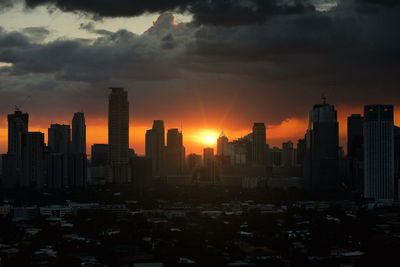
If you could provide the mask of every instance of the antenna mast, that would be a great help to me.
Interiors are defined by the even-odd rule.
[[[321,98],[323,102],[324,106],[327,102],[327,98],[324,92],[321,96]]]

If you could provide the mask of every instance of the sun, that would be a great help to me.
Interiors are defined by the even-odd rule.
[[[204,140],[204,143],[208,145],[214,145],[216,142],[216,138],[214,136],[208,135],[207,135]]]
[[[218,137],[219,137],[220,131],[213,129],[205,128],[207,129],[201,129],[194,131],[193,135],[189,135],[188,138],[198,145],[198,146],[203,148],[206,147],[214,147],[216,146]]]

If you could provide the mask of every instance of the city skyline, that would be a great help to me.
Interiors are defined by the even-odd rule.
[[[202,154],[205,147],[210,147],[217,148],[217,140],[223,130],[224,132],[230,141],[231,141],[246,135],[251,132],[254,121],[249,118],[249,123],[247,128],[229,130],[230,127],[221,128],[215,127],[193,127],[186,129],[186,122],[181,121],[177,121],[173,124],[163,119],[166,129],[176,128],[180,128],[182,123],[184,136],[183,140],[187,154],[193,153]],[[285,121],[278,125],[268,125],[266,122],[267,134],[267,143],[272,147],[276,146],[280,148],[283,142],[291,141],[295,144],[298,139],[302,139],[308,126],[308,110],[306,110],[304,120],[292,119]],[[105,121],[90,117],[84,112],[86,121],[87,141],[86,148],[88,156],[90,153],[90,149],[93,144],[107,144],[108,140],[107,117],[105,117]],[[152,127],[153,119],[143,126],[132,126],[138,124],[136,120],[139,115],[130,113],[129,132],[129,147],[134,149],[139,155],[145,155],[145,134],[147,129]],[[339,133],[339,144],[347,153],[347,117],[353,114],[363,114],[364,106],[356,107],[353,112],[344,114],[336,103],[328,102],[334,105],[338,111]],[[48,125],[35,126],[35,117],[27,110],[23,109],[22,112],[29,114],[29,127],[30,131],[42,132],[45,133],[45,143],[48,144],[48,139],[47,128],[53,123],[72,125],[72,121],[71,117],[74,113],[73,111],[67,120],[59,120],[51,119]],[[8,136],[8,129],[7,122],[5,122],[5,128],[0,128],[0,153],[7,153]],[[394,125],[400,125],[400,108],[394,107]],[[101,121],[101,125],[91,124],[92,121],[97,122]],[[7,113],[4,118],[0,119],[2,121],[7,120]],[[212,137],[210,143],[207,137]],[[194,124],[189,120],[188,125]],[[105,111],[107,110],[106,104],[104,105]],[[14,112],[10,109],[9,114]],[[318,99],[316,103],[322,100]],[[139,122],[143,121],[139,119]]]

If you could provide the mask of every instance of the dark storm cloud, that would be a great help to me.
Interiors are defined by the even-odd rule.
[[[28,36],[28,38],[34,42],[40,42],[46,40],[44,39],[50,35],[50,31],[44,27],[27,27],[23,29],[22,32]]]
[[[30,45],[28,37],[23,34],[24,33],[16,32],[5,32],[5,31],[1,26],[0,28],[0,48],[5,48],[24,47]]]
[[[3,9],[11,7],[14,5],[14,0],[0,0],[0,13]]]
[[[25,0],[27,7],[32,8],[43,5],[52,5],[66,12],[82,12],[94,15],[100,17],[125,17],[138,16],[144,13],[158,13],[185,7],[193,1],[191,0],[145,0],[147,1],[138,0],[83,0]]]
[[[26,0],[27,7],[32,8],[43,5],[54,6],[66,12],[81,12],[92,15],[96,18],[109,17],[127,17],[138,16],[147,13],[155,13],[168,11],[187,12],[193,14],[195,24],[206,24],[230,26],[244,24],[263,23],[268,17],[276,15],[286,15],[290,14],[303,13],[310,10],[314,10],[314,6],[306,0],[206,0],[148,0],[144,1],[140,0],[105,0],[101,1],[95,0]]]
[[[356,0],[355,3],[359,5],[379,6],[391,7],[393,7],[400,4],[400,1],[398,0]]]
[[[299,0],[292,1],[276,0],[264,1],[266,0],[239,1],[225,0],[215,0],[211,1],[197,1],[188,7],[188,11],[193,14],[194,22],[197,24],[231,26],[251,24],[260,24],[264,22],[269,18],[273,16],[282,15],[301,14],[310,11],[314,11],[314,6],[307,1]]]
[[[125,30],[120,30],[116,32],[110,32],[96,29],[92,24],[80,25],[84,29],[96,33],[101,33],[101,37],[91,40],[74,39],[70,40],[61,39],[46,43],[35,43],[29,39],[29,34],[40,29],[25,29],[23,33],[0,31],[0,62],[13,63],[12,68],[6,68],[10,75],[41,74],[54,74],[57,79],[62,80],[91,82],[108,81],[115,78],[126,79],[145,79],[150,80],[178,78],[180,69],[174,68],[174,56],[180,51],[177,42],[183,38],[190,38],[185,25],[178,26],[171,24],[172,19],[163,20],[164,17],[173,17],[170,13],[160,17],[161,22],[156,23],[147,33],[141,36]],[[175,50],[167,54],[163,53],[166,48]]]

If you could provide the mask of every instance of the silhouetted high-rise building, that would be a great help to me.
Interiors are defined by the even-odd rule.
[[[220,156],[230,156],[229,145],[229,141],[224,132],[222,132],[217,140],[217,155]]]
[[[288,167],[291,168],[295,166],[295,150],[292,142],[290,141],[287,142],[282,144],[282,164],[284,167]]]
[[[180,131],[176,128],[172,129],[169,129],[167,133],[167,147],[179,147],[183,146],[183,137],[182,132],[178,132]]]
[[[85,118],[83,113],[81,112],[77,112],[79,113],[75,113],[72,122],[72,135],[71,152],[73,153],[77,153],[86,154],[86,131]]]
[[[306,157],[304,171],[307,178],[312,189],[316,191],[319,190],[332,189],[336,188],[339,184],[338,167],[339,169],[338,154],[339,150],[338,139],[338,128],[337,113],[334,106],[326,103],[325,98],[323,103],[315,105],[309,114],[309,127],[306,136]]]
[[[297,144],[296,155],[296,163],[299,165],[303,165],[306,154],[306,143],[305,139],[299,139]]]
[[[8,154],[16,154],[16,166],[18,172],[21,167],[21,135],[28,132],[28,124],[29,116],[27,113],[23,113],[17,108],[13,114],[8,114]]]
[[[161,120],[154,120],[152,129],[147,130],[145,143],[146,157],[152,159],[152,167],[153,165],[152,172],[153,176],[163,176],[165,171],[165,161],[164,163],[165,155],[165,137],[164,122]],[[175,141],[180,142],[179,137],[176,138],[179,139]]]
[[[169,129],[167,133],[167,139],[166,156],[167,174],[173,175],[177,175],[182,174],[184,169],[185,155],[185,149],[183,145],[183,137],[182,133],[177,129]]]
[[[216,179],[217,175],[216,174],[216,162],[213,148],[204,148],[203,153],[203,160],[204,170],[203,179],[209,180],[210,181],[214,183]]]
[[[67,186],[67,181],[64,180],[64,174],[65,170],[64,163],[64,155],[60,153],[56,153],[49,151],[47,151],[46,156],[46,168],[45,166],[46,172],[46,183],[47,187],[52,188],[61,188]]]
[[[393,105],[368,105],[364,107],[364,197],[376,199],[394,199],[394,188],[395,184],[394,177],[395,173],[394,156],[394,135],[393,112]]]
[[[229,143],[230,148],[231,160],[231,165],[236,166],[244,167],[249,164],[251,163],[253,155],[252,150],[253,152],[253,135],[252,133],[233,141]]]
[[[187,156],[187,162],[188,170],[191,172],[198,168],[202,165],[202,156],[197,154],[192,153]]]
[[[204,148],[203,153],[203,165],[206,167],[212,164],[215,160],[214,153],[214,149],[212,148]]]
[[[394,129],[394,140],[395,148],[394,152],[395,168],[395,199],[400,199],[399,195],[400,191],[399,188],[400,182],[399,184],[400,176],[400,127],[395,126]]]
[[[91,165],[94,166],[104,166],[107,164],[108,160],[107,161],[108,155],[108,144],[93,144],[91,147]]]
[[[129,143],[129,105],[127,92],[122,88],[109,88],[112,90],[109,96],[108,125],[108,156],[109,166],[107,176],[107,181],[111,183],[126,183],[130,181],[130,174],[128,161]]]
[[[62,168],[63,176],[61,182],[61,186],[65,187],[69,185],[68,178],[68,158],[70,153],[71,135],[71,130],[69,125],[51,124],[51,126],[48,130],[48,145],[50,153],[56,153],[61,154],[63,163]]]
[[[74,187],[82,187],[86,185],[87,179],[87,158],[86,154],[82,153],[71,153],[69,157],[69,166],[68,170],[69,174],[69,186]]]
[[[347,182],[354,188],[362,191],[364,159],[363,156],[363,130],[364,118],[359,114],[353,114],[347,118],[347,149],[348,177]]]
[[[20,173],[18,173],[16,163],[17,165],[17,158],[16,154],[8,153],[2,155],[2,168],[1,187],[4,188],[16,188],[18,185],[19,181]]]
[[[142,189],[151,182],[152,176],[152,162],[150,158],[144,157],[139,157],[135,155],[129,159],[131,167],[131,174],[132,184],[136,187],[134,188],[138,188]]]
[[[44,134],[39,132],[29,132],[27,133],[23,133],[21,137],[21,148],[22,170],[22,174],[21,179],[19,185],[22,187],[34,187],[38,188],[42,187],[45,183],[45,174],[44,170],[45,166],[44,148],[45,150],[44,138]]]
[[[252,160],[254,163],[261,164],[266,164],[266,128],[264,124],[265,123],[254,123],[253,128],[253,136],[252,134],[253,139]]]
[[[283,163],[282,158],[282,150],[277,147],[273,147],[269,152],[270,154],[272,166],[276,167],[280,167],[282,164]]]

